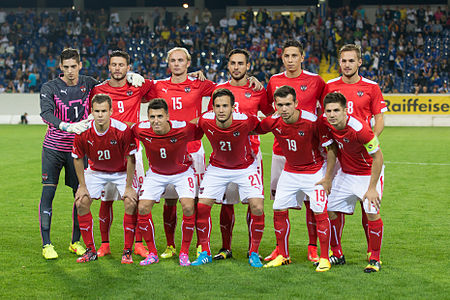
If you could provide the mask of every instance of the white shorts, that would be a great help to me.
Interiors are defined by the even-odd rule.
[[[101,198],[104,202],[104,190],[107,185],[109,189],[115,193],[116,197],[114,200],[120,200],[125,190],[127,174],[126,172],[113,172],[115,173],[95,171],[89,168],[84,171],[86,185],[91,198],[95,199],[99,199]]]
[[[313,174],[296,173],[288,172],[283,170],[279,179],[277,187],[277,191],[275,196],[275,200],[273,204],[273,209],[301,208],[303,202],[306,196],[309,196],[311,210],[316,213],[321,213],[327,210],[327,199],[325,191],[321,185],[316,185],[317,182],[321,180],[324,176],[326,168],[324,165],[320,170]]]
[[[270,198],[271,200],[275,200],[275,198],[278,182],[281,174],[284,168],[286,162],[286,158],[283,156],[272,153],[271,177],[270,190],[271,188]],[[297,199],[299,203],[302,203],[302,201],[307,201],[307,200],[306,196],[305,198],[299,198]],[[300,197],[300,195],[297,196]]]
[[[219,204],[236,204],[240,203],[239,193],[239,189],[237,184],[233,182],[227,185],[226,190],[224,196],[220,199],[216,199],[216,203]],[[262,154],[260,149],[258,153],[255,158],[256,165],[257,169],[257,173],[259,176],[261,182],[263,183],[263,175]],[[248,202],[244,202],[242,203],[246,203]],[[264,189],[264,184],[263,187]]]
[[[142,151],[143,147],[139,144],[137,152],[135,154],[135,172],[132,184],[132,186],[136,191],[140,195],[140,190],[142,186],[145,175],[145,173],[142,156]],[[105,185],[101,198],[102,201],[110,201],[121,200],[121,197],[115,185],[109,183]]]
[[[151,171],[151,169],[148,170],[141,189],[141,193],[140,200],[154,200],[159,203],[161,196],[164,192],[166,188],[169,184],[173,185],[178,197],[183,198],[195,198],[196,183],[194,174],[192,168],[188,168],[185,172],[179,174],[169,175],[164,175],[155,173]]]
[[[197,152],[191,153],[190,154],[192,158],[193,162],[191,166],[193,170],[196,181],[195,197],[198,197],[198,192],[200,184],[204,176],[205,172],[205,154],[204,149],[202,144],[200,148]],[[167,199],[178,199],[179,197],[177,192],[173,184],[169,184],[161,197]]]
[[[352,175],[342,172],[342,169],[339,169],[333,181],[331,192],[328,198],[328,211],[335,211],[349,214],[353,214],[355,205],[357,201],[361,201],[369,186],[370,182],[370,175]],[[383,167],[377,185],[376,189],[381,199],[382,195],[384,182],[384,165]],[[379,213],[375,206],[369,203],[370,202],[366,199],[363,203],[366,213],[373,214]]]
[[[215,199],[215,200],[223,198],[225,191],[229,183],[233,182],[238,186],[240,199],[244,203],[248,203],[248,199],[253,198],[264,198],[263,191],[263,184],[257,170],[257,162],[255,159],[254,163],[247,168],[243,169],[227,169],[216,167],[209,165],[206,170],[204,178],[201,184],[199,198]]]

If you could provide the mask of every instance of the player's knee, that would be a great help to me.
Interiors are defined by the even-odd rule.
[[[194,213],[194,205],[188,204],[190,205],[184,205],[183,208],[183,215],[188,216],[192,216]]]
[[[145,215],[150,213],[152,208],[152,202],[147,200],[140,200],[138,206],[138,213],[141,215]]]
[[[130,198],[125,198],[124,201],[124,205],[125,213],[130,214],[134,214],[136,211],[138,204],[137,206],[137,202],[134,201],[129,199]]]
[[[77,209],[80,213],[80,211],[90,210],[90,208],[92,201],[89,197],[85,196],[83,197],[77,201],[76,200],[76,205]]]

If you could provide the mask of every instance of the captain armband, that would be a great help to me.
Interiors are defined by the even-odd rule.
[[[364,144],[364,146],[369,154],[373,154],[379,150],[379,141],[377,137],[378,136],[374,136],[374,138],[368,142],[369,143]]]

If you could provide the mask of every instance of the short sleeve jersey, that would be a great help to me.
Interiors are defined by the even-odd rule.
[[[230,84],[230,80],[226,82],[218,85],[217,84],[216,89],[223,88],[230,90],[233,94],[235,98],[235,112],[240,112],[249,115],[257,116],[259,110],[265,115],[271,114],[273,112],[273,108],[271,104],[269,104],[267,97],[267,93],[265,89],[258,91],[253,91],[248,82],[245,86],[234,86]],[[250,140],[253,152],[256,153],[259,151],[260,141],[258,135],[251,135]],[[212,110],[212,100],[211,100],[208,107],[208,110]]]
[[[89,94],[91,90],[98,82],[91,77],[79,75],[78,83],[73,86],[69,86],[59,77],[53,80],[46,82],[42,87],[40,93],[40,98],[41,116],[44,122],[49,126],[43,142],[43,147],[64,152],[71,152],[75,134],[66,132],[59,129],[60,122],[74,123],[86,119],[89,114]]]
[[[297,97],[298,103],[297,109],[304,110],[317,115],[317,106],[320,102],[325,84],[324,80],[317,74],[303,70],[299,76],[295,78],[291,78],[287,77],[285,72],[273,75],[270,79],[267,88],[269,103],[275,102],[273,96],[277,88],[286,85],[290,86],[295,89]],[[277,144],[277,140],[274,141],[273,152],[278,155],[282,155],[282,151]]]
[[[347,100],[347,108],[348,114],[356,117],[370,124],[371,117],[386,111],[387,109],[381,91],[377,83],[361,76],[360,80],[356,83],[352,84],[344,83],[341,77],[336,78],[328,81],[321,97],[321,105],[323,108],[323,100],[328,93],[338,92],[344,95]]]
[[[216,167],[228,169],[244,169],[251,165],[254,161],[255,154],[254,154],[250,145],[248,134],[256,128],[259,123],[258,117],[234,112],[232,114],[232,124],[227,128],[219,128],[216,124],[216,118],[214,112],[210,111],[202,115],[202,116],[199,120],[199,126],[203,131],[209,140],[213,150],[210,157],[210,164]]]
[[[150,99],[145,98],[153,87],[154,82],[147,79],[141,87],[133,87],[130,83],[126,82],[124,86],[120,87],[113,87],[110,85],[108,80],[94,87],[90,96],[90,100],[92,100],[93,96],[97,94],[106,94],[110,96],[112,100],[113,113],[112,117],[120,121],[135,123],[139,122],[140,114],[140,108],[141,102],[146,102]]]
[[[126,124],[111,118],[110,121],[110,125],[106,132],[100,133],[96,130],[94,121],[91,121],[89,128],[80,135],[76,135],[73,145],[72,156],[75,158],[82,158],[86,155],[89,160],[90,167],[92,170],[104,172],[122,172],[126,171],[126,167],[127,161],[126,156],[132,155],[136,152],[137,146],[130,129]]]
[[[342,130],[338,130],[328,123],[325,116],[323,115],[320,120],[319,131],[322,146],[325,147],[334,142],[337,144],[338,150],[337,156],[340,162],[342,170],[345,173],[355,175],[371,175],[372,162],[373,162],[371,155],[379,150],[379,144],[377,139],[369,125],[365,122],[353,116],[349,116],[347,120],[346,127]]]
[[[295,173],[302,173],[311,174],[315,173],[321,169],[324,163],[324,159],[320,152],[320,140],[318,134],[318,123],[317,116],[307,111],[302,110],[300,114],[299,118],[295,123],[289,124],[283,121],[280,116],[272,116],[262,120],[257,130],[260,133],[272,132],[278,142],[283,154],[286,158],[285,171]]]
[[[157,135],[152,129],[149,121],[144,121],[132,126],[132,131],[135,137],[139,139],[143,143],[151,170],[155,173],[165,175],[172,175],[181,173],[186,171],[192,163],[191,157],[187,150],[187,146],[188,142],[201,139],[203,133],[196,125],[183,121],[170,121],[171,129],[166,135]]]
[[[158,80],[154,80],[155,88],[148,94],[147,99],[158,98],[162,98],[166,100],[169,109],[170,119],[188,122],[200,116],[202,111],[202,97],[210,97],[215,87],[215,83],[209,80],[201,81],[196,78],[188,77],[184,82],[178,83],[171,83],[171,77],[166,79]],[[201,145],[199,140],[188,145],[188,151],[191,153],[198,151]]]

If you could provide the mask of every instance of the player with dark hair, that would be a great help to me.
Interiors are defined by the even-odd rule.
[[[321,142],[323,147],[328,147],[327,158],[328,167],[326,176],[319,183],[323,185],[329,194],[328,201],[328,212],[331,218],[336,218],[336,213],[352,214],[357,201],[363,202],[365,212],[368,218],[369,246],[370,253],[369,263],[364,270],[367,273],[379,271],[381,267],[380,252],[384,226],[379,211],[383,191],[384,175],[383,157],[377,137],[366,122],[348,114],[347,100],[343,94],[336,92],[327,94],[323,101],[325,116],[320,128]],[[333,169],[338,158],[341,166],[333,181],[333,172],[328,172]],[[339,235],[339,249],[341,247]]]
[[[259,246],[264,229],[264,203],[263,184],[257,168],[257,161],[250,145],[248,134],[256,128],[259,123],[257,116],[234,112],[235,106],[235,99],[233,93],[227,89],[217,89],[212,96],[213,110],[206,113],[198,120],[198,124],[210,141],[213,151],[210,157],[210,162],[201,185],[197,210],[197,232],[202,251],[196,261],[191,264],[195,266],[210,263],[212,259],[210,248],[211,216],[211,208],[215,201],[222,198],[229,183],[234,182],[238,187],[241,201],[250,203],[250,235],[251,240],[249,260],[250,265],[254,267],[262,267],[258,252]]]
[[[322,78],[318,75],[302,69],[302,63],[304,59],[303,47],[301,43],[295,40],[287,40],[283,46],[282,59],[285,68],[285,72],[273,75],[270,79],[267,88],[269,102],[272,103],[274,98],[273,96],[277,88],[286,85],[290,86],[295,89],[297,97],[298,109],[307,111],[313,114],[317,115],[317,109],[325,84]],[[318,263],[319,259],[317,252],[317,233],[314,214],[309,207],[309,201],[305,201],[306,213],[306,221],[309,239],[308,250],[308,260]],[[274,199],[276,192],[277,183],[285,164],[285,158],[275,138],[273,149],[271,175],[271,198]],[[264,260],[269,261],[274,259],[279,255],[278,247]],[[304,199],[299,199],[300,204]]]
[[[278,114],[263,120],[258,128],[257,133],[273,132],[286,160],[284,167],[277,184],[277,191],[273,205],[274,213],[274,226],[279,255],[263,267],[274,267],[290,264],[289,246],[290,224],[288,209],[301,207],[301,202],[308,196],[317,226],[321,252],[316,271],[321,272],[329,271],[331,265],[328,258],[330,235],[330,224],[327,213],[327,199],[324,187],[317,184],[324,176],[325,169],[324,159],[319,150],[319,137],[317,116],[310,112],[298,109],[298,102],[295,89],[287,85],[277,88],[274,94],[275,103]]]
[[[110,96],[103,94],[96,94],[92,100],[92,112],[94,119],[88,130],[75,137],[72,153],[75,168],[79,182],[79,186],[75,196],[75,201],[78,211],[78,218],[82,235],[87,248],[82,257],[78,258],[77,262],[86,262],[97,260],[97,254],[93,236],[93,220],[90,208],[93,199],[100,199],[103,190],[108,183],[118,190],[120,197],[124,200],[125,212],[123,223],[125,240],[122,260],[122,264],[129,264],[133,262],[131,254],[136,224],[137,192],[131,187],[135,170],[135,161],[134,154],[137,150],[135,141],[130,130],[126,124],[111,118],[113,108]],[[84,170],[84,164],[83,160],[86,154],[90,163],[88,170]]]
[[[374,134],[378,136],[382,133],[384,126],[383,114],[387,109],[380,89],[377,83],[360,76],[358,70],[362,63],[361,50],[360,46],[353,44],[346,44],[339,50],[339,60],[342,76],[328,81],[323,92],[323,97],[332,92],[338,92],[343,94],[347,100],[347,111],[348,115],[355,116],[373,127]],[[330,216],[330,220],[332,225],[332,230],[335,234],[332,235],[331,244],[331,249],[333,253],[330,259],[331,263],[339,265],[345,264],[345,258],[340,247],[340,238],[345,220],[344,214],[338,212]],[[365,232],[367,243],[367,259],[370,259],[370,246],[367,215],[361,202],[362,214],[362,224]]]
[[[152,209],[154,204],[158,203],[167,186],[172,185],[177,193],[183,210],[182,233],[182,240],[179,258],[180,266],[190,266],[189,249],[195,227],[194,202],[196,183],[193,169],[191,168],[192,160],[187,150],[188,143],[194,140],[198,140],[203,136],[203,132],[197,128],[194,124],[183,121],[173,121],[169,120],[168,106],[165,100],[161,98],[157,98],[150,101],[148,108],[148,116],[149,120],[133,125],[132,130],[134,134],[144,145],[150,168],[147,173],[142,186],[142,193],[138,206],[138,226],[149,248],[149,255],[139,264],[144,265],[154,264],[159,261],[154,238],[154,227],[152,219]]]

